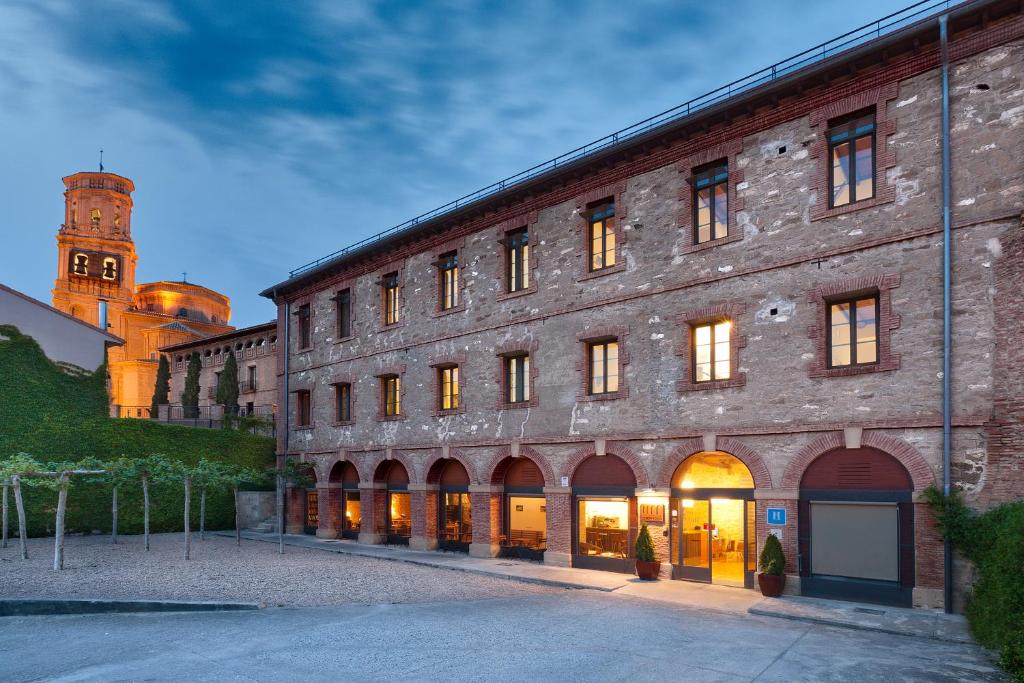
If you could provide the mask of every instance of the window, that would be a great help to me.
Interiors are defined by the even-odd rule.
[[[382,280],[383,310],[383,321],[384,325],[390,325],[397,324],[399,320],[399,280],[398,273],[394,272],[384,276]]]
[[[304,304],[299,307],[297,314],[298,324],[298,340],[300,349],[310,348],[311,344],[311,309],[310,304]]]
[[[600,205],[590,210],[588,218],[589,254],[589,270],[593,272],[614,266],[616,262],[615,208],[613,202],[608,202]]]
[[[311,395],[309,390],[300,390],[296,392],[296,414],[297,426],[310,426],[312,422],[311,417]]]
[[[337,314],[337,321],[338,327],[337,334],[339,339],[344,339],[352,336],[352,318],[351,291],[348,289],[340,291],[336,296]]]
[[[348,422],[352,421],[352,391],[351,384],[347,382],[335,384],[335,397],[336,409],[335,422]]]
[[[98,227],[101,221],[101,210],[97,208],[90,209],[90,215],[91,223],[93,227]]]
[[[247,366],[247,379],[245,389],[248,391],[255,391],[256,389],[257,369],[255,365]]]
[[[828,349],[829,355],[829,367],[842,367],[874,364],[878,362],[878,297],[873,295],[851,300],[829,303]]]
[[[591,342],[588,349],[589,369],[588,394],[595,395],[613,393],[619,391],[619,353],[618,342],[614,340]]]
[[[728,163],[718,162],[695,173],[693,179],[694,242],[699,244],[728,237]]]
[[[449,310],[458,306],[459,302],[459,269],[457,252],[453,251],[442,255],[438,263],[439,273],[439,297],[441,310]]]
[[[75,253],[74,258],[73,273],[77,275],[88,276],[88,264],[89,258],[87,254],[81,253]]]
[[[459,409],[459,394],[460,390],[459,381],[459,366],[446,366],[438,368],[439,400],[439,409],[443,411],[451,411]]]
[[[629,548],[629,501],[622,499],[610,499],[586,498],[578,500],[578,524],[577,537],[578,543],[577,554],[584,555],[617,558],[626,558],[630,555]]]
[[[103,261],[101,274],[103,279],[108,280],[117,280],[117,260],[113,257],[105,257]]]
[[[528,238],[528,230],[524,229],[509,233],[506,237],[506,261],[507,265],[506,282],[506,288],[509,293],[518,292],[528,289],[530,285],[529,277],[530,261]]]
[[[528,354],[522,354],[504,358],[505,370],[505,385],[507,389],[507,394],[505,398],[508,403],[524,403],[530,401],[530,358]]]
[[[725,380],[729,379],[731,371],[730,354],[730,339],[732,324],[729,320],[697,325],[693,327],[693,340],[692,344],[694,356],[693,363],[694,382],[705,382]]]
[[[393,417],[401,414],[401,399],[400,394],[401,390],[400,381],[400,377],[395,375],[381,377],[382,409],[383,416]]]
[[[830,165],[829,170],[830,207],[839,207],[874,197],[875,155],[875,113],[865,114],[861,112],[838,122],[832,125],[827,134]]]

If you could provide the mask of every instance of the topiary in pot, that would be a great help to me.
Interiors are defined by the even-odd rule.
[[[652,539],[646,523],[643,523],[635,543],[635,557],[636,571],[639,578],[643,580],[657,580],[660,570],[660,561],[655,559],[655,551]]]
[[[764,597],[779,597],[782,593],[785,583],[785,556],[779,539],[773,535],[768,535],[759,557],[759,565],[762,571],[758,575],[758,584]]]

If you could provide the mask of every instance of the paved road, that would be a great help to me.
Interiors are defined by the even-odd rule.
[[[25,617],[0,619],[0,680],[240,679],[245,680],[537,680],[724,681],[953,681],[1004,680],[982,650],[973,646],[812,625],[764,617],[719,614],[587,591],[567,591],[549,595],[456,602],[316,608],[279,608],[231,613]]]

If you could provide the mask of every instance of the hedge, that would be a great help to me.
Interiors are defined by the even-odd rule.
[[[11,326],[0,324],[0,459],[22,451],[41,461],[66,461],[94,457],[104,461],[123,456],[140,457],[156,453],[193,465],[203,458],[251,467],[272,466],[275,440],[229,429],[217,430],[166,425],[142,419],[107,418],[106,369],[102,367],[93,373],[69,374],[47,358],[36,342]],[[76,484],[69,493],[66,525],[69,532],[110,531],[110,485]],[[151,532],[180,530],[183,511],[182,487],[156,483],[151,490]],[[56,492],[28,487],[24,490],[29,535],[52,534]],[[119,531],[125,533],[142,532],[141,485],[132,487],[119,487]],[[233,524],[233,505],[229,492],[209,493],[207,503],[207,528],[230,528]],[[192,506],[198,522],[198,500]]]
[[[980,514],[968,509],[957,494],[947,497],[933,487],[925,494],[935,510],[942,533],[976,568],[977,576],[967,600],[966,613],[973,634],[978,642],[1000,654],[1000,664],[1018,681],[1024,682],[1024,567],[1024,501],[1005,504]]]

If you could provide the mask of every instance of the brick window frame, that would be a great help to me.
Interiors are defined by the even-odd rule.
[[[746,336],[739,334],[739,320],[746,310],[745,304],[738,303],[704,307],[684,313],[677,318],[679,331],[679,342],[675,353],[682,358],[683,374],[676,382],[677,392],[687,392],[709,390],[719,390],[744,386],[746,382],[746,373],[738,372],[740,351],[747,345]],[[729,319],[732,323],[730,333],[730,375],[728,379],[699,382],[694,380],[693,356],[693,331],[695,327],[705,324],[718,322]]]
[[[356,291],[355,282],[347,281],[333,287],[335,294],[330,299],[334,303],[335,313],[335,331],[336,337],[333,343],[343,343],[351,340],[355,338],[356,307]],[[341,293],[348,290],[349,298],[349,335],[344,337],[340,336],[340,311],[338,299]]]
[[[406,365],[400,365],[381,367],[374,375],[378,384],[377,391],[378,395],[376,420],[380,422],[399,421],[407,419],[408,414],[406,398],[407,388],[405,378]],[[385,388],[384,379],[390,377],[399,377],[399,415],[385,415]]]
[[[498,224],[495,228],[499,245],[499,269],[497,275],[499,285],[496,300],[501,301],[531,294],[538,290],[537,274],[537,248],[539,241],[536,236],[536,225],[540,216],[537,210],[511,218]],[[528,276],[530,284],[526,288],[513,292],[507,291],[508,251],[505,241],[509,234],[517,232],[525,228],[528,232],[529,260]]]
[[[576,370],[582,376],[576,401],[600,401],[628,398],[629,392],[626,382],[625,367],[630,361],[629,355],[626,349],[626,338],[629,333],[629,326],[594,326],[577,333],[576,337],[579,344],[579,355],[576,365]],[[589,394],[590,378],[590,365],[589,352],[591,344],[615,340],[618,344],[618,391],[599,394]]]
[[[431,252],[433,259],[430,265],[432,271],[432,280],[434,289],[435,305],[432,316],[437,317],[466,311],[465,292],[466,284],[464,255],[465,237],[450,240],[433,248]],[[441,290],[441,278],[442,272],[439,264],[442,255],[454,252],[456,255],[459,272],[458,293],[458,304],[448,309],[442,309]],[[400,278],[400,292],[402,283]]]
[[[331,379],[330,385],[334,391],[334,410],[332,414],[332,427],[347,426],[355,424],[355,411],[356,397],[354,377],[348,374],[336,375]],[[349,420],[338,420],[338,397],[339,385],[346,384],[349,386]]]
[[[622,253],[626,238],[624,227],[627,211],[623,196],[626,190],[626,180],[595,188],[575,198],[576,218],[574,222],[577,234],[577,281],[583,281],[625,271],[626,265]],[[615,208],[613,232],[615,236],[615,265],[596,271],[589,270],[590,256],[590,241],[588,211],[593,205],[609,199],[614,202]]]
[[[814,178],[817,200],[810,213],[810,220],[814,221],[837,216],[895,201],[896,195],[895,186],[889,184],[887,171],[896,165],[895,149],[889,145],[889,139],[896,131],[896,120],[888,115],[888,102],[898,97],[898,83],[894,82],[880,87],[859,93],[828,104],[810,112],[808,116],[815,138],[809,149],[809,157],[816,165]],[[830,164],[828,138],[829,123],[834,120],[873,107],[875,115],[875,197],[836,207],[830,207]]]
[[[434,397],[432,415],[438,417],[465,413],[465,406],[462,381],[466,362],[466,353],[457,353],[435,357],[430,360],[429,365],[433,373],[433,389]],[[450,409],[442,409],[440,370],[452,367],[459,368],[459,402],[458,407]]]
[[[291,314],[293,318],[295,352],[299,353],[312,350],[314,346],[315,318],[315,308],[313,305],[313,295],[308,295],[292,302],[291,307]],[[299,346],[301,340],[300,311],[305,306],[309,306],[309,344],[305,346]]]
[[[680,254],[692,253],[722,245],[741,241],[744,237],[743,230],[736,219],[736,214],[744,209],[743,201],[738,195],[737,185],[745,179],[744,171],[738,167],[737,156],[744,148],[741,140],[727,142],[704,149],[677,162],[677,166],[681,179],[681,187],[678,195],[680,210],[678,223],[683,235],[683,245],[679,250]],[[694,190],[693,185],[694,171],[718,160],[725,160],[728,166],[727,195],[728,206],[727,217],[728,234],[725,238],[714,239],[701,243],[696,243],[693,209]]]
[[[374,285],[378,290],[378,311],[377,318],[378,332],[389,331],[401,327],[405,322],[406,317],[405,312],[405,260],[390,263],[384,267],[379,268],[375,273],[374,280]],[[392,273],[397,273],[398,283],[398,321],[391,324],[384,324],[385,298],[385,289],[383,285],[384,276]]]
[[[315,411],[314,392],[312,386],[300,386],[290,391],[293,396],[292,422],[291,426],[293,430],[312,430],[315,426]],[[309,402],[309,422],[306,424],[299,424],[300,412],[299,402],[301,393],[307,395]]]
[[[495,350],[495,354],[498,358],[495,380],[499,390],[496,408],[500,410],[506,410],[532,408],[539,406],[539,397],[537,391],[537,379],[539,375],[538,365],[536,361],[536,354],[539,347],[539,342],[535,340],[530,341],[512,342],[499,345]],[[506,364],[509,357],[524,356],[528,357],[530,366],[528,381],[530,394],[529,400],[521,402],[511,402],[507,400],[509,390],[506,372]]]
[[[900,274],[887,274],[876,276],[844,279],[808,290],[808,301],[817,306],[815,324],[808,327],[808,336],[813,340],[815,347],[815,356],[807,372],[811,378],[831,378],[892,371],[900,368],[900,354],[892,352],[891,332],[900,327],[901,317],[892,311],[891,290],[900,286]],[[861,296],[876,295],[878,299],[878,362],[870,365],[828,367],[828,333],[830,304],[835,301]]]

